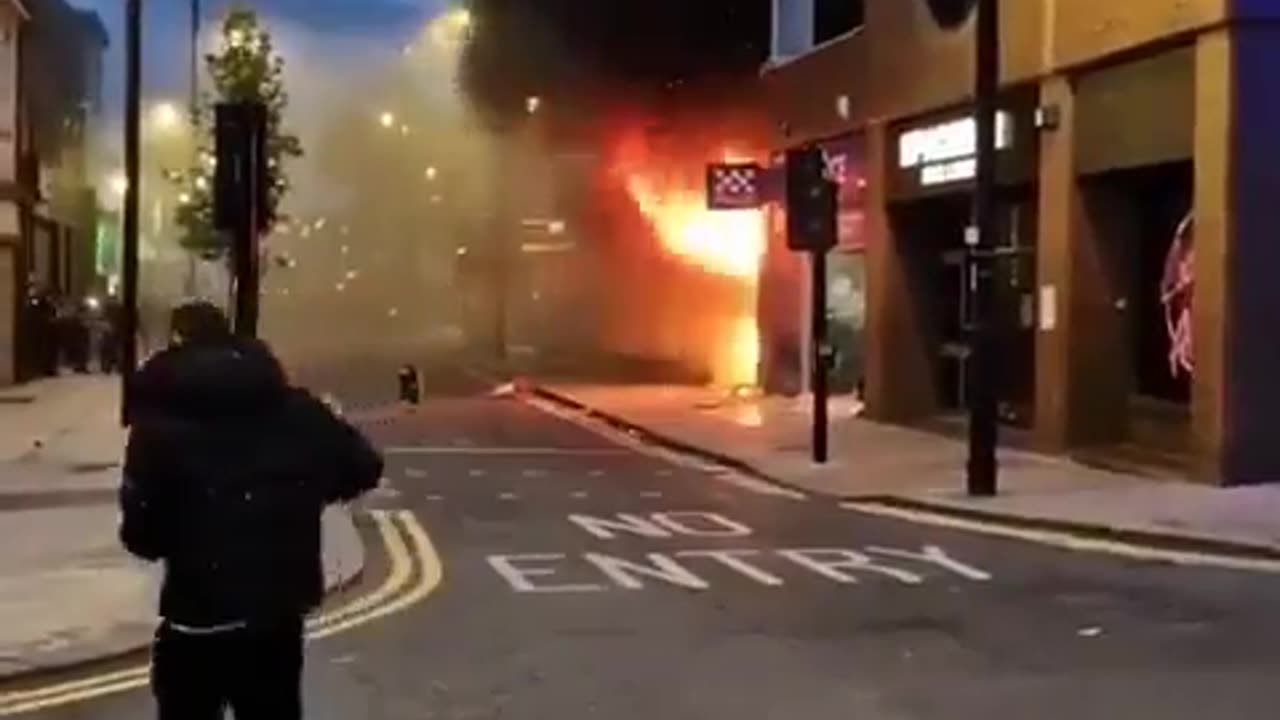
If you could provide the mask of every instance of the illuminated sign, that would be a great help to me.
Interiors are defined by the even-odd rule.
[[[922,185],[930,186],[971,179],[976,175],[977,134],[976,121],[972,116],[933,126],[912,130],[902,134],[899,139],[899,166],[903,169],[920,168],[920,181]],[[1013,145],[1013,122],[1008,112],[998,112],[996,118],[996,148],[1001,151]]]
[[[1170,344],[1168,357],[1171,374],[1176,377],[1184,373],[1189,376],[1194,372],[1193,335],[1193,310],[1195,283],[1194,268],[1194,218],[1189,214],[1178,227],[1166,258],[1160,286],[1160,300],[1164,310],[1166,329]]]

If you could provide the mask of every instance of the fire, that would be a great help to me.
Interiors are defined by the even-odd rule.
[[[731,304],[718,326],[711,367],[716,384],[725,387],[756,386],[758,379],[760,341],[755,308],[759,274],[767,245],[767,229],[764,212],[757,210],[714,211],[707,208],[705,190],[696,183],[681,186],[671,173],[662,173],[650,168],[632,167],[625,177],[626,192],[650,225],[663,250],[683,263],[714,276],[726,279],[737,285]]]
[[[755,285],[765,250],[766,234],[763,214],[757,210],[712,211],[707,208],[703,192],[677,188],[661,191],[650,177],[633,173],[627,180],[628,193],[642,214],[649,220],[659,240],[667,251],[685,261],[714,274],[737,278]]]

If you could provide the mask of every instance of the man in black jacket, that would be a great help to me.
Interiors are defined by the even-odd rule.
[[[151,680],[162,720],[216,720],[230,706],[239,720],[293,720],[300,719],[304,618],[322,600],[321,515],[328,504],[351,501],[375,487],[382,474],[382,459],[355,429],[338,418],[320,401],[288,384],[281,366],[262,342],[232,336],[224,315],[214,306],[195,302],[173,312],[174,345],[149,360],[130,384],[130,434],[121,493],[123,543],[134,555],[166,564]]]

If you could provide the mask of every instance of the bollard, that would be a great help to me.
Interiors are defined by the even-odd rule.
[[[399,386],[399,398],[401,402],[413,405],[420,405],[421,397],[421,391],[418,371],[412,365],[405,365],[400,370],[398,374]]]

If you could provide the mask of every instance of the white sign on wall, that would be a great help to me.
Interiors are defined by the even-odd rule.
[[[975,117],[968,117],[936,125],[912,130],[902,134],[899,139],[899,167],[903,169],[920,168],[920,181],[922,185],[929,186],[971,179],[976,175],[977,129]],[[1008,149],[1013,143],[1013,122],[1009,113],[1001,110],[996,117],[996,150]]]

